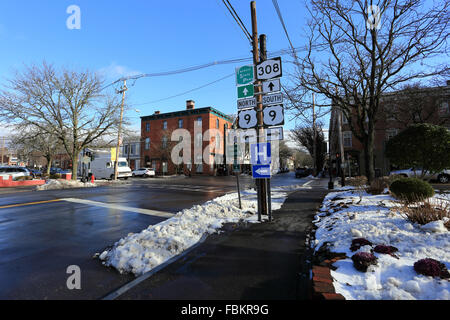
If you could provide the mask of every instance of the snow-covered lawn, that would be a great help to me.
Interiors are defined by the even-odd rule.
[[[198,242],[205,235],[216,233],[226,223],[242,221],[257,223],[257,204],[256,191],[250,189],[242,192],[242,211],[239,207],[237,193],[230,193],[191,208],[183,210],[170,219],[156,225],[152,225],[138,234],[131,234],[115,243],[111,249],[105,251],[99,255],[104,265],[114,267],[122,273],[129,272],[140,275],[149,271],[173,257],[181,253]],[[286,186],[282,188],[272,188],[272,210],[280,209],[289,191],[296,190],[299,186]]]
[[[450,270],[450,233],[443,225],[442,221],[422,226],[408,222],[395,208],[394,200],[389,194],[377,195],[370,195],[364,192],[361,203],[358,193],[347,188],[337,192],[329,193],[324,200],[323,205],[316,217],[314,222],[318,228],[316,232],[314,247],[316,251],[326,242],[330,243],[330,251],[345,253],[349,259],[341,260],[332,264],[338,269],[331,272],[336,292],[342,294],[345,298],[358,300],[367,299],[416,299],[427,300],[442,299],[446,300],[450,299],[450,284],[448,280],[421,275],[414,270],[414,263],[420,259],[431,258],[441,262]],[[370,252],[377,245],[385,245],[397,247],[396,257],[387,254],[373,253],[378,259],[377,265],[370,266],[365,273],[356,270],[350,257],[359,252]],[[365,245],[353,253],[350,248],[354,238],[365,238],[371,242],[372,246]],[[435,198],[449,199],[449,195],[436,195]]]

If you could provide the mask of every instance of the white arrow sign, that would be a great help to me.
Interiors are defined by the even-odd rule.
[[[254,171],[260,175],[270,175],[270,167],[262,167],[256,170]]]
[[[273,93],[281,91],[281,88],[280,79],[272,79],[274,80],[265,81],[262,83],[263,93]]]

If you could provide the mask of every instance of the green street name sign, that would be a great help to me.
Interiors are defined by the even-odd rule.
[[[237,86],[241,85],[245,85],[253,82],[254,80],[254,70],[253,65],[246,65],[248,66],[244,66],[236,68],[236,84]]]
[[[253,97],[254,93],[254,89],[253,84],[252,84],[244,86],[238,87],[237,86],[238,98],[239,99]]]

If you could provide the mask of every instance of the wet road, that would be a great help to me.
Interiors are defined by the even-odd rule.
[[[131,232],[139,232],[151,225],[161,222],[180,210],[199,204],[236,189],[236,181],[234,177],[181,177],[166,179],[133,179],[123,184],[94,188],[40,191],[25,191],[0,194],[0,299],[98,299],[133,279],[131,275],[121,275],[115,270],[106,268],[92,256]],[[81,290],[67,290],[66,282],[69,276],[66,272],[69,265],[78,265],[81,270]],[[299,181],[291,173],[277,176],[273,180],[273,185],[291,184]],[[248,187],[252,182],[251,178],[242,176],[241,181],[242,187]]]

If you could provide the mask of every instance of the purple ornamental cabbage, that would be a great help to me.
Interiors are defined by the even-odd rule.
[[[353,239],[352,242],[350,249],[352,252],[356,251],[362,247],[362,246],[369,245],[371,246],[372,244],[370,241],[364,238],[356,238],[358,239]]]
[[[357,270],[362,272],[366,272],[369,266],[372,265],[376,265],[377,263],[377,259],[373,254],[366,252],[359,252],[354,255],[351,258],[353,262],[354,266]]]
[[[418,261],[414,263],[414,270],[418,273],[423,275],[435,277],[439,277],[443,279],[447,279],[450,278],[450,274],[445,265],[442,263],[436,260],[430,258],[426,258]]]

